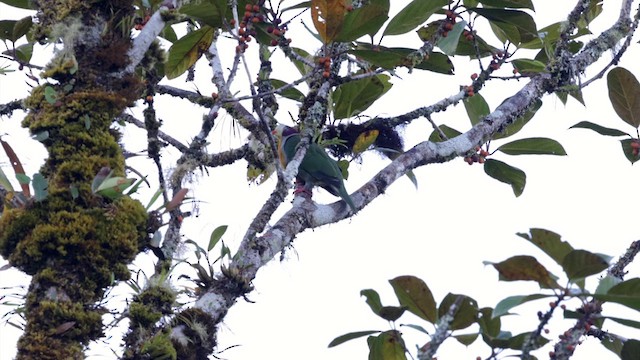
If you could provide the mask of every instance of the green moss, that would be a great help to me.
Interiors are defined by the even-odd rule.
[[[192,360],[205,359],[213,350],[216,344],[216,340],[215,336],[216,330],[215,322],[211,316],[202,310],[197,308],[190,308],[183,311],[176,317],[172,323],[172,328],[180,327],[182,330],[182,335],[188,339],[187,341],[176,339],[174,345],[177,351],[178,358],[186,360]]]
[[[132,302],[129,307],[129,317],[131,322],[133,326],[139,326],[145,328],[151,327],[161,319],[162,315],[159,311],[155,311],[149,307],[137,302]]]
[[[148,341],[144,343],[141,351],[143,358],[148,357],[152,359],[163,360],[177,360],[177,354],[175,349],[172,344],[168,334],[163,332],[156,335]]]

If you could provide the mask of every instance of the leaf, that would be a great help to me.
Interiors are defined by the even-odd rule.
[[[600,300],[613,302],[624,305],[640,312],[640,278],[633,278],[622,282],[614,286],[605,294],[593,294],[594,297]]]
[[[609,136],[629,136],[629,134],[617,129],[604,127],[594,123],[587,121],[582,121],[570,127],[570,128],[578,128],[589,129],[594,131],[602,135]]]
[[[383,36],[388,35],[397,35],[409,32],[428,20],[435,12],[449,3],[448,0],[413,0],[392,18],[383,32]]]
[[[135,179],[131,178],[117,177],[110,177],[103,181],[94,192],[108,198],[114,200],[122,196],[123,191],[127,188],[132,185]]]
[[[32,5],[32,1],[30,0],[2,0],[1,2],[10,6],[29,10],[35,10],[36,8]]]
[[[515,28],[517,31],[518,38],[508,39],[516,45],[532,41],[538,37],[535,21],[531,16],[525,12],[518,10],[514,10],[491,8],[473,8],[468,10],[470,10],[487,19],[492,24],[508,33],[510,29]]]
[[[48,181],[43,175],[39,173],[35,173],[32,180],[32,184],[34,191],[34,197],[37,202],[44,200],[48,194]]]
[[[412,313],[423,319],[428,321],[433,324],[437,321],[437,312],[436,303],[430,289],[424,281],[414,276],[399,276],[389,281],[401,305],[405,307]]]
[[[228,225],[222,225],[217,227],[217,228],[213,230],[210,236],[210,240],[207,249],[207,251],[211,251],[216,245],[222,237],[226,231],[228,227]]]
[[[354,143],[352,150],[355,154],[361,153],[368,149],[375,141],[379,134],[379,130],[375,129],[367,130],[358,135]]]
[[[497,150],[510,155],[567,155],[561,144],[552,139],[546,138],[527,138],[514,141],[500,146]]]
[[[11,50],[7,50],[3,52],[3,54],[14,55],[17,60],[24,63],[30,63],[33,53],[33,43],[26,43],[28,44],[23,44],[15,48],[15,52]]]
[[[437,127],[444,133],[444,135],[449,139],[453,138],[461,134],[461,132],[460,132],[455,129],[451,128],[446,125],[441,125]],[[429,141],[434,142],[441,142],[447,140],[445,139],[441,139],[440,134],[436,131],[435,130],[430,134],[429,139]]]
[[[369,360],[406,360],[405,348],[406,348],[400,332],[396,330],[390,330],[379,334],[377,337],[369,337],[368,340],[369,350],[370,348],[369,356]]]
[[[218,28],[222,27],[224,19],[226,15],[227,9],[230,9],[225,0],[223,3],[219,0],[204,0],[202,1],[191,1],[183,3],[180,7],[179,12],[192,18],[196,19],[213,28]],[[238,9],[244,9],[244,5],[239,0],[238,5]]]
[[[418,183],[417,178],[414,173],[413,170],[408,170],[405,175],[407,176],[414,186],[415,186],[416,190],[418,189]]]
[[[623,139],[625,140],[621,140],[621,144],[623,152],[625,156],[631,163],[632,164],[639,160],[640,160],[640,154],[636,152],[634,152],[634,147],[633,149],[632,144],[636,143],[639,141],[635,139]]]
[[[194,31],[175,41],[169,50],[168,60],[165,64],[165,73],[168,79],[172,79],[178,77],[190,68],[210,46],[214,38],[214,28],[209,26],[205,26],[200,29]]]
[[[378,314],[381,318],[385,319],[385,320],[393,322],[399,319],[405,311],[407,307],[387,306],[383,306],[380,310]]]
[[[567,242],[561,240],[561,236],[558,234],[549,230],[538,228],[530,228],[530,234],[521,233],[517,233],[517,235],[529,241],[540,249],[553,259],[558,265],[562,265],[564,259],[567,254],[574,250],[572,246]]]
[[[52,105],[56,103],[57,101],[58,95],[54,88],[50,86],[46,86],[44,91],[45,99],[48,103]]]
[[[634,75],[626,69],[621,67],[616,67],[609,72],[607,76],[607,83],[609,91],[609,97],[613,107],[617,114],[623,121],[636,128],[640,127],[640,84]]]
[[[340,336],[334,339],[329,343],[328,347],[330,348],[341,344],[354,339],[380,332],[379,330],[371,330],[367,331],[363,331],[348,333]]]
[[[101,184],[108,178],[111,177],[112,173],[113,173],[109,167],[102,167],[96,175],[93,180],[91,186],[91,191],[95,193],[98,189]]]
[[[0,187],[9,192],[13,192],[14,190],[9,180],[3,170],[0,167]]]
[[[585,250],[573,250],[567,254],[563,260],[562,265],[563,269],[570,280],[582,279],[590,275],[599,273],[608,268],[608,262],[601,256],[597,255]]]
[[[24,169],[17,155],[9,144],[5,140],[0,139],[0,143],[2,146],[6,154],[9,159],[14,171],[17,178],[20,174],[26,176]],[[27,198],[31,196],[30,189],[28,183],[24,183],[20,182],[23,195]]]
[[[527,59],[517,59],[511,60],[511,64],[521,73],[524,74],[533,73],[537,73],[542,72],[546,70],[546,65],[542,62],[537,60]]]
[[[478,320],[478,324],[480,328],[480,333],[488,336],[495,337],[499,335],[501,326],[501,320],[499,316],[493,318],[492,315],[494,310],[488,306],[484,308],[480,309],[480,316]]]
[[[511,309],[524,303],[544,298],[550,297],[554,297],[556,295],[534,294],[529,295],[523,295],[511,296],[504,299],[499,302],[493,310],[492,314],[492,318],[497,318],[508,314]]]
[[[481,94],[475,94],[474,96],[466,97],[463,101],[464,106],[472,125],[479,123],[481,119],[489,114],[490,110],[489,106],[486,101]]]
[[[286,98],[296,101],[300,102],[304,98],[304,94],[300,91],[294,87],[290,87],[285,90],[279,91],[278,90],[283,87],[289,84],[281,80],[275,79],[271,79],[269,80],[274,88],[274,90],[278,91],[278,94]]]
[[[417,64],[413,65],[411,58],[416,53],[416,49],[404,48],[389,48],[382,46],[375,46],[365,43],[358,43],[357,48],[348,52],[374,65],[387,69],[393,69],[400,66],[417,69],[431,71],[444,74],[453,74],[454,67],[448,56],[438,52],[433,52],[426,58]]]
[[[488,158],[484,164],[484,170],[487,175],[497,180],[511,185],[513,191],[516,197],[521,196],[526,184],[526,174],[521,170],[498,160]]]
[[[346,83],[339,86],[335,91],[333,95],[334,107],[334,118],[339,119],[348,118],[356,115],[364,111],[388,91],[392,85],[389,81],[389,76],[382,74]]]
[[[465,295],[448,293],[439,305],[438,312],[438,317],[441,318],[447,314],[451,307],[460,296],[462,298],[458,309],[454,316],[454,320],[450,323],[450,330],[457,330],[466,328],[475,322],[478,318],[479,309],[478,309],[477,302],[472,298]]]
[[[480,3],[493,7],[520,8],[526,8],[531,10],[535,10],[531,0],[479,0]]]
[[[388,18],[389,6],[390,8],[389,0],[370,0],[368,3],[346,14],[341,31],[334,40],[341,42],[348,42],[353,41],[367,34],[372,36],[378,31]]]
[[[485,262],[485,264],[491,264],[499,273],[499,279],[502,281],[518,281],[522,280],[527,281],[536,281],[542,288],[561,288],[556,282],[555,277],[541,264],[533,256],[517,255],[498,263]]]
[[[181,188],[174,196],[170,202],[166,204],[166,211],[171,211],[180,206],[182,202],[187,194],[189,190],[185,188]]]
[[[366,297],[366,302],[374,313],[378,315],[380,310],[382,306],[379,295],[378,294],[375,290],[371,289],[364,289],[366,290],[361,290],[360,295]]]
[[[445,54],[451,56],[456,54],[460,37],[464,30],[466,26],[466,21],[461,21],[456,23],[453,27],[451,31],[449,31],[446,37],[442,37],[438,40],[437,45]]]
[[[635,339],[630,339],[625,341],[621,351],[621,360],[637,360],[640,353],[640,341]]]
[[[27,16],[17,21],[13,29],[12,37],[14,42],[21,38],[23,36],[27,34],[31,28],[33,23],[32,18],[31,16]]]
[[[311,0],[311,15],[313,23],[320,36],[325,44],[333,41],[342,28],[344,20],[345,14],[347,12],[345,0]]]
[[[13,42],[16,40],[12,40],[13,36],[13,30],[17,21],[15,20],[0,20],[0,40],[5,40],[3,41],[9,40]]]

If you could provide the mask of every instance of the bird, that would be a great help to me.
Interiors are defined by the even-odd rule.
[[[354,214],[358,211],[345,187],[342,172],[337,164],[337,162],[330,157],[323,148],[313,141],[309,146],[299,167],[296,182],[303,186],[294,192],[306,192],[310,194],[313,186],[320,186],[336,197],[340,197],[351,209]],[[295,155],[298,145],[301,141],[301,137],[297,129],[284,125],[280,124],[271,132],[276,138],[279,159],[284,168],[292,160]]]

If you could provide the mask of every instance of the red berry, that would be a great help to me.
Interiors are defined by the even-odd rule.
[[[330,72],[326,71],[325,70],[322,74],[323,78],[324,78],[326,79],[330,77]]]
[[[278,45],[278,41],[276,39],[272,39],[270,43],[271,46],[276,46]]]
[[[630,145],[632,149],[639,149],[640,147],[640,141],[632,141]]]
[[[251,11],[253,8],[254,7],[250,4],[248,4],[245,6],[245,10],[247,11]]]
[[[253,5],[253,6],[252,10],[257,13],[258,12],[260,11],[260,6],[258,5]]]
[[[478,74],[477,73],[473,73],[471,76],[471,77],[472,80],[476,80],[478,78]]]

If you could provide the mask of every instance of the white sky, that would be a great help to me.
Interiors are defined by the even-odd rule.
[[[562,271],[539,251],[514,234],[539,226],[559,233],[575,247],[618,257],[637,238],[638,170],[623,157],[617,138],[606,138],[586,130],[566,130],[583,119],[630,132],[634,129],[620,121],[608,101],[604,80],[584,90],[586,109],[571,99],[567,108],[554,96],[545,96],[543,108],[516,138],[543,136],[561,141],[569,157],[494,155],[499,159],[527,172],[527,185],[522,196],[516,199],[509,186],[487,177],[480,165],[469,166],[461,160],[416,169],[419,187],[417,191],[406,177],[395,182],[387,192],[351,219],[300,234],[282,262],[276,260],[260,271],[254,283],[256,290],[248,296],[254,303],[239,301],[228,313],[219,333],[220,349],[234,345],[241,345],[219,355],[226,359],[241,360],[259,357],[285,359],[366,358],[367,352],[365,337],[327,350],[327,344],[334,338],[347,332],[390,328],[388,323],[374,315],[359,295],[360,289],[373,288],[379,292],[384,305],[398,305],[388,280],[400,275],[416,275],[428,283],[438,303],[448,292],[463,293],[476,299],[481,307],[494,305],[505,296],[534,293],[539,289],[534,283],[500,283],[495,269],[482,265],[485,260],[497,262],[518,254],[534,255],[558,276]],[[208,171],[209,175],[197,174],[192,195],[203,202],[199,205],[200,217],[186,220],[185,235],[206,247],[211,230],[222,224],[230,225],[224,240],[233,250],[275,183],[273,179],[260,186],[246,184],[244,163]],[[398,71],[403,80],[393,78],[394,88],[365,114],[396,115],[454,94],[460,85],[468,85],[476,63],[467,64],[456,62],[456,77]],[[198,122],[205,110],[183,101],[158,97],[155,103],[166,131],[187,143],[198,128]],[[546,311],[548,299],[514,310],[522,315],[503,318],[503,326],[515,334],[535,329],[537,310]],[[370,153],[361,164],[353,163],[346,187],[352,193],[389,161]],[[212,151],[238,146],[245,137],[233,133],[231,117],[220,117],[210,138]],[[468,359],[487,356],[490,350],[478,340],[468,349],[451,339],[442,346],[438,359]],[[537,2],[538,28],[562,19],[575,2]],[[0,103],[27,95],[22,74],[0,77]],[[493,108],[522,84],[492,81],[482,93]],[[0,132],[5,140],[20,149],[27,132],[16,133],[22,114],[0,120]],[[0,360],[13,358],[18,332],[12,327],[0,325]],[[462,105],[434,117],[435,121],[465,131],[469,123]],[[36,173],[44,153],[34,141],[18,152],[29,174]],[[616,359],[591,338],[576,350],[575,359]],[[416,120],[406,131],[408,146],[424,140],[432,130],[425,119]],[[204,95],[214,91],[206,65],[197,71],[198,88]],[[639,320],[638,312],[605,303],[605,314]],[[0,286],[26,284],[23,276],[13,270],[2,272]],[[143,150],[144,134],[128,125],[125,131],[126,140],[139,144],[128,149]],[[429,340],[410,329],[402,329],[410,351]],[[620,64],[640,76],[637,70],[638,50],[633,45]],[[554,318],[550,339],[555,340],[572,322]],[[604,328],[632,338],[640,333],[606,322]],[[90,352],[90,359],[114,358],[107,348],[100,345]],[[606,13],[594,23],[593,29],[602,29],[618,11]],[[335,199],[322,190],[314,192],[316,201],[332,203]],[[414,323],[432,329],[428,324],[407,314],[398,323]],[[291,105],[278,113],[283,122],[288,122],[287,110],[296,116],[295,106]],[[146,170],[151,162],[140,158],[131,163],[135,168]],[[640,276],[640,265],[631,264],[627,278]],[[12,173],[4,154],[0,154],[0,163],[5,173]],[[309,49],[310,41],[294,39],[293,45]],[[612,57],[607,54],[592,73],[599,71]],[[145,205],[155,188],[139,194]],[[189,89],[195,88],[179,79],[172,84]],[[247,80],[238,79],[236,89],[246,89]],[[291,205],[286,201],[277,214],[283,214]],[[148,261],[141,259],[135,263],[148,268]],[[9,8],[0,4],[3,19]],[[275,69],[285,62],[273,60]],[[544,359],[549,347],[538,353]],[[393,2],[396,12],[402,2]]]

